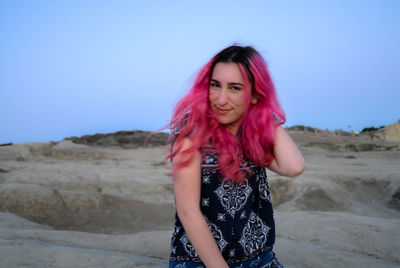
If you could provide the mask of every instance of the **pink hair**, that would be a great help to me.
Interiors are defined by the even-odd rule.
[[[226,181],[233,181],[244,182],[245,174],[240,168],[250,171],[243,164],[242,154],[258,166],[265,167],[274,159],[273,150],[275,128],[285,122],[285,115],[278,102],[273,83],[264,61],[258,52],[250,47],[232,46],[223,50],[211,59],[199,72],[190,91],[179,101],[174,110],[170,124],[171,134],[170,139],[174,139],[173,144],[170,148],[170,153],[166,158],[172,158],[181,150],[184,137],[189,137],[192,143],[192,147],[182,152],[185,160],[174,164],[174,169],[188,165],[193,156],[193,152],[204,146],[211,145],[218,152],[219,168]],[[236,137],[231,134],[228,129],[219,123],[210,107],[208,98],[210,78],[214,67],[218,62],[234,62],[238,63],[243,75],[248,78],[252,86],[252,93],[257,99],[257,103],[250,106],[245,115],[240,128]]]

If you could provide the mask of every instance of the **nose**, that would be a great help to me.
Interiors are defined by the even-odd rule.
[[[220,107],[225,105],[226,103],[227,105],[227,98],[226,91],[223,89],[219,91],[217,99],[217,105],[220,106]]]

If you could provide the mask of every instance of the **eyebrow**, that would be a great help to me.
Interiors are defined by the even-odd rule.
[[[239,82],[230,82],[232,83],[228,83],[228,85],[239,85],[243,87],[245,86],[241,83]],[[213,79],[212,78],[210,82],[215,82],[220,84],[221,83],[217,80]]]

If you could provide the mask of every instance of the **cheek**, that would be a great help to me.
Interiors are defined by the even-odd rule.
[[[216,99],[216,95],[215,92],[209,91],[208,98],[210,102],[212,102]]]
[[[240,95],[235,96],[234,100],[232,100],[235,104],[237,106],[242,108],[246,108],[248,105],[247,106],[248,101],[246,100],[246,96],[244,94],[240,94]]]

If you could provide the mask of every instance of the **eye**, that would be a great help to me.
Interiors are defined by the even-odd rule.
[[[241,87],[235,86],[231,86],[230,89],[234,91],[238,91],[241,90]]]
[[[211,82],[210,85],[210,87],[214,88],[218,88],[219,86],[219,84],[215,82]]]

